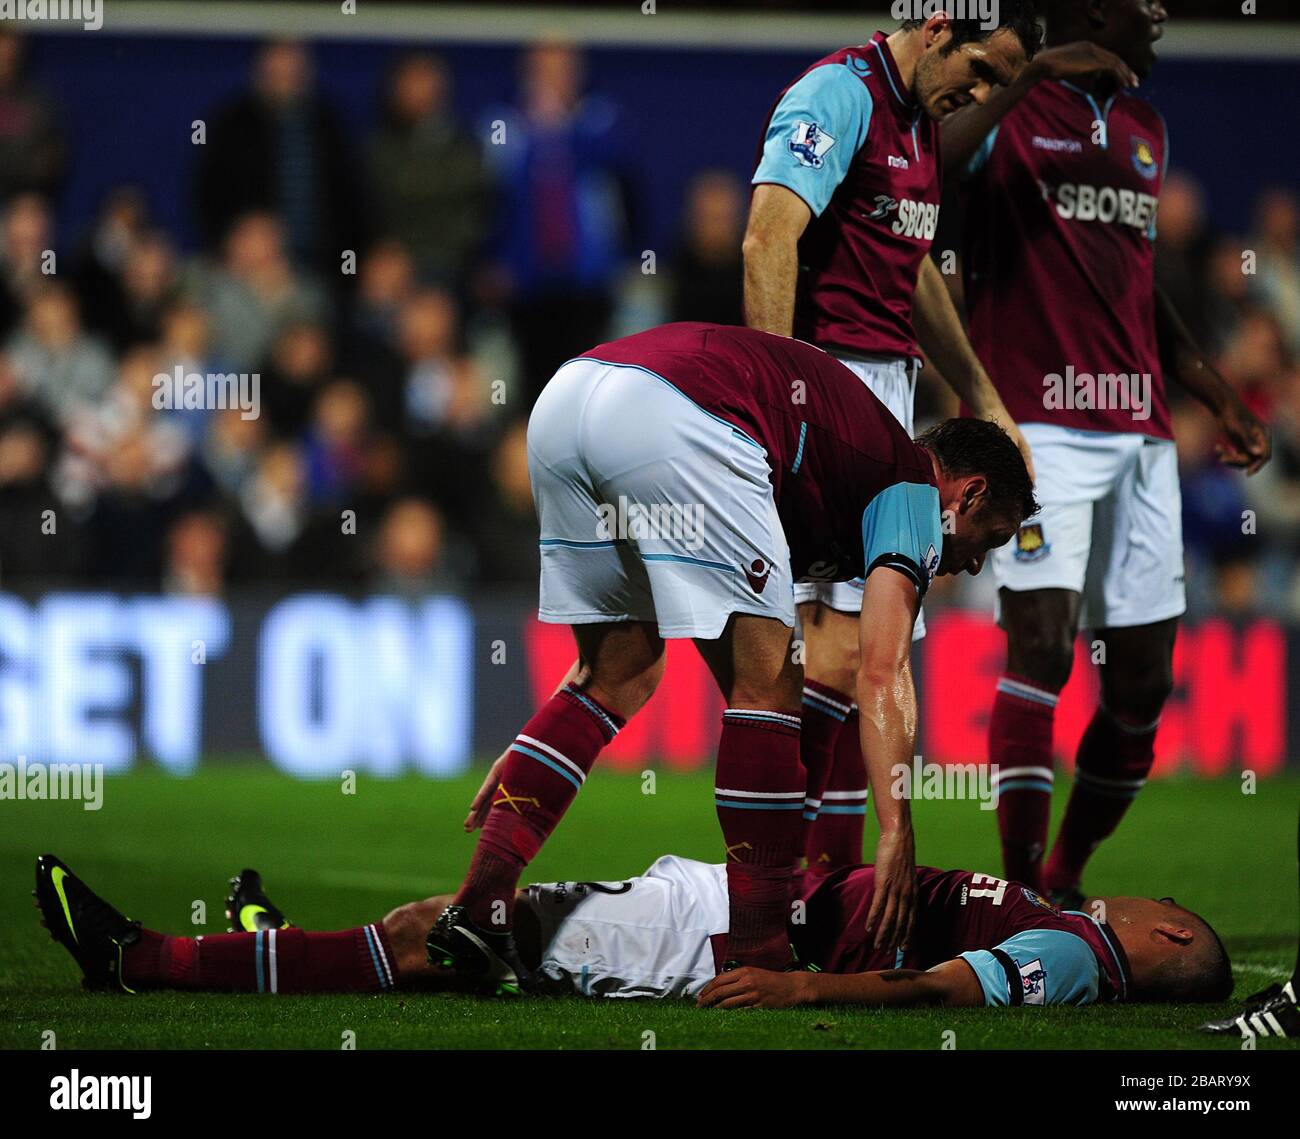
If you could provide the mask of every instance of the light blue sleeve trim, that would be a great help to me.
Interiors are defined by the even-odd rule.
[[[912,578],[923,594],[937,568],[942,549],[942,530],[938,491],[930,484],[900,483],[888,487],[873,498],[864,511],[862,525],[865,574],[869,574],[874,563],[881,561]]]
[[[767,183],[783,185],[801,197],[816,217],[821,215],[845,176],[857,152],[866,141],[873,107],[871,96],[865,84],[848,65],[825,64],[810,71],[787,91],[774,111],[765,137],[762,156],[752,181],[755,185]]]
[[[1056,1004],[1080,1005],[1096,1002],[1099,993],[1100,971],[1095,954],[1085,940],[1065,930],[1035,929],[1016,934],[996,947],[1012,959],[1021,973],[1022,1003],[1028,1006]],[[1010,1003],[1006,971],[990,950],[977,950],[961,954],[979,978],[987,1005],[1003,1006]]]
[[[966,180],[972,178],[985,167],[991,155],[1000,126],[998,123],[986,136],[961,172],[961,179]]]
[[[1002,966],[988,949],[962,952],[959,957],[967,963],[975,973],[980,983],[984,996],[986,1006],[1005,1006],[1009,1004],[1006,973]]]

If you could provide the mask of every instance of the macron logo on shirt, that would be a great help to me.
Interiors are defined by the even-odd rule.
[[[1034,134],[1031,141],[1033,147],[1053,152],[1083,153],[1083,143],[1077,139],[1063,139],[1049,138]]]

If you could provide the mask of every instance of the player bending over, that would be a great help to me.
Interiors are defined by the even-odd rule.
[[[844,366],[811,344],[750,329],[680,322],[601,345],[560,368],[538,399],[528,425],[529,468],[541,530],[540,620],[572,626],[580,659],[559,689],[524,726],[485,783],[486,815],[464,884],[429,936],[430,950],[469,974],[492,968],[510,988],[529,984],[510,937],[516,891],[523,872],[568,809],[602,750],[651,696],[663,671],[665,638],[693,638],[726,700],[716,762],[716,805],[723,838],[730,902],[729,961],[780,969],[791,961],[785,923],[791,876],[803,846],[803,825],[816,809],[800,755],[802,668],[793,649],[794,581],[866,579],[859,606],[860,649],[854,696],[862,710],[859,728],[882,835],[876,859],[880,882],[872,924],[883,946],[906,940],[913,892],[914,849],[907,801],[889,794],[892,766],[912,760],[916,714],[909,654],[914,620],[933,575],[980,571],[986,552],[1008,540],[1036,507],[1028,470],[1012,439],[997,424],[949,419],[914,441],[880,401]]]
[[[1214,1001],[1226,999],[1233,987],[1229,960],[1215,932],[1203,919],[1168,898],[1103,897],[1088,901],[1091,912],[1063,912],[1028,887],[976,873],[918,867],[914,933],[906,950],[878,950],[865,930],[877,883],[874,866],[847,867],[828,875],[796,873],[789,935],[804,969],[786,972],[750,967],[718,972],[729,920],[726,867],[666,855],[639,877],[620,882],[570,882],[533,885],[517,896],[515,937],[540,992],[610,997],[690,997],[703,1007],[785,1007],[822,1003],[973,1006],[1084,1004],[1107,1001]],[[254,870],[233,879],[227,914],[247,931],[191,938],[166,936],[130,921],[95,894],[52,854],[37,858],[35,892],[45,927],[79,962],[87,988],[136,990],[161,988],[283,993],[366,991],[413,987],[465,988],[466,979],[427,959],[425,935],[452,900],[442,895],[399,907],[377,922],[341,932],[311,932],[292,926],[264,893]]]

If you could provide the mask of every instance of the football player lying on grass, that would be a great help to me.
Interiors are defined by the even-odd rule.
[[[516,936],[539,993],[616,997],[689,997],[705,1008],[782,1007],[822,1003],[947,1006],[1077,1004],[1116,1000],[1214,1001],[1228,998],[1233,983],[1227,955],[1210,925],[1172,900],[1124,897],[1090,899],[1088,912],[1062,912],[1029,888],[977,873],[918,868],[916,923],[908,948],[887,954],[874,948],[866,927],[876,877],[872,866],[850,867],[825,875],[797,874],[788,932],[803,969],[781,973],[750,967],[719,973],[717,960],[728,926],[726,867],[669,856],[658,859],[643,876],[620,882],[571,882],[534,885],[517,895]],[[296,993],[418,988],[464,989],[469,982],[426,953],[426,937],[451,900],[446,895],[400,906],[381,921],[339,932],[310,932],[293,926],[263,892],[259,874],[248,869],[232,881],[227,913],[239,932],[195,937],[167,936],[130,921],[95,893],[52,854],[37,858],[35,894],[45,927],[79,962],[86,987],[133,991],[158,988]],[[475,984],[480,992],[503,992],[500,979],[484,975]]]

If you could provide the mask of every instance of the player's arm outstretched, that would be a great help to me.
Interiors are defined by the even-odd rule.
[[[887,564],[867,573],[860,620],[860,661],[856,681],[856,696],[859,707],[861,747],[880,833],[875,857],[876,887],[866,926],[877,948],[891,949],[906,944],[911,932],[915,899],[915,846],[908,799],[893,794],[895,766],[907,767],[912,759],[917,720],[916,697],[910,665],[912,633],[921,597],[915,581]]]
[[[973,104],[949,116],[941,126],[941,151],[945,168],[963,171],[989,134],[1005,116],[1036,84],[1045,80],[1084,79],[1100,75],[1108,76],[1116,86],[1137,86],[1137,75],[1117,55],[1091,42],[1081,41],[1040,50],[1008,86],[997,88],[983,104]]]
[[[784,1008],[814,1004],[857,1004],[885,1007],[940,1005],[948,1007],[974,1007],[986,1004],[983,988],[973,969],[962,959],[951,959],[926,971],[898,969],[856,974],[797,972],[780,973],[748,967],[724,973],[713,979],[696,998],[698,1007],[735,1008]]]
[[[1010,434],[1023,456],[1032,480],[1034,471],[1030,448],[1006,409],[1001,398],[969,342],[940,272],[930,257],[926,256],[922,261],[913,300],[913,321],[919,344],[960,399],[979,417],[996,422]]]
[[[1156,326],[1160,340],[1170,345],[1175,359],[1171,374],[1181,385],[1213,414],[1225,439],[1217,448],[1221,460],[1227,465],[1244,468],[1249,476],[1255,474],[1271,458],[1271,444],[1267,427],[1245,404],[1237,392],[1212,365],[1162,289],[1155,287]]]

